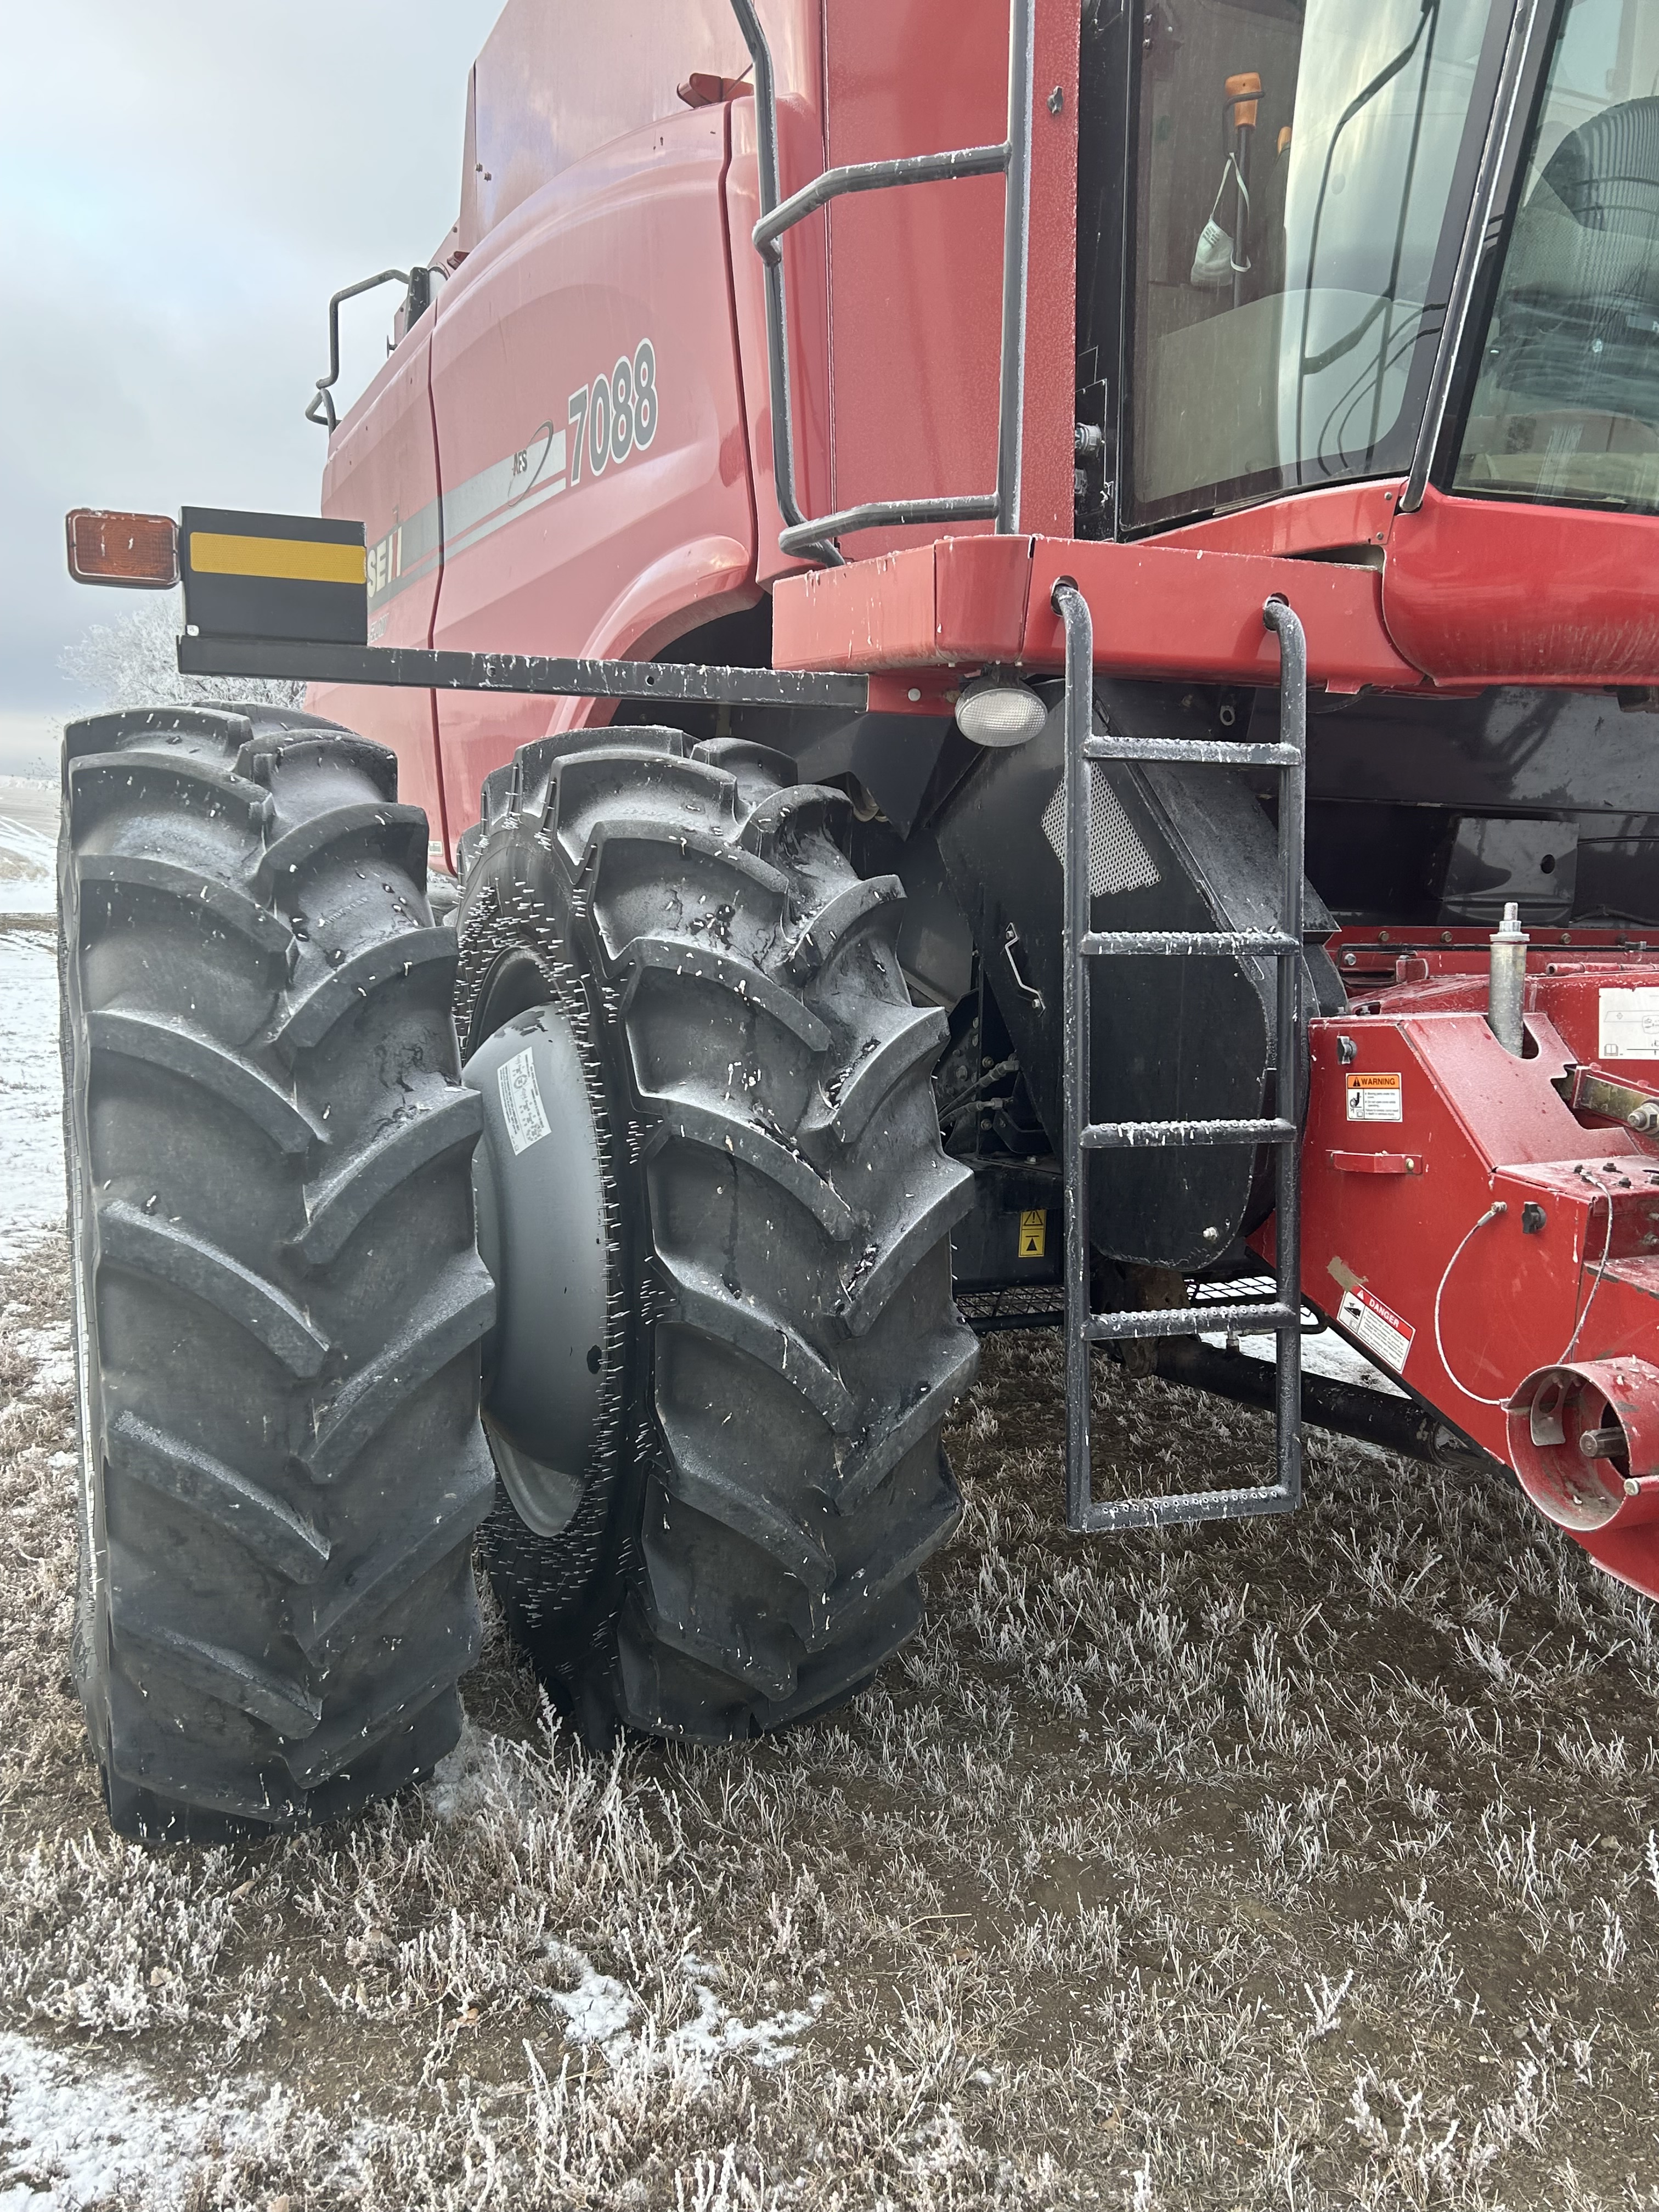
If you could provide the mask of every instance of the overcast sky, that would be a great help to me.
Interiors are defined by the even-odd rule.
[[[301,410],[326,362],[325,302],[331,291],[362,276],[428,255],[449,228],[457,208],[467,72],[502,0],[0,0],[0,231],[8,246],[0,351],[0,768],[25,766],[17,751],[48,716],[76,703],[57,664],[65,646],[132,603],[123,595],[74,586],[65,577],[62,515],[82,503],[173,513],[183,503],[316,512],[325,440]],[[371,374],[397,301],[392,288],[348,309],[347,399]]]

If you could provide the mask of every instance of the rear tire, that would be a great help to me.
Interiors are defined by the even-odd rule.
[[[585,1438],[516,1436],[497,1459],[521,1484],[512,1451],[585,1473],[567,1524],[537,1534],[502,1482],[484,1536],[484,1557],[511,1626],[561,1705],[599,1742],[620,1723],[661,1735],[724,1741],[828,1711],[855,1693],[920,1621],[919,1567],[955,1528],[961,1506],[939,1441],[943,1420],[978,1361],[952,1298],[949,1231],[971,1201],[971,1176],[943,1155],[930,1082],[945,1021],[909,1002],[894,949],[902,892],[892,878],[862,883],[831,835],[851,810],[839,792],[795,786],[793,763],[756,747],[632,727],[532,744],[485,784],[483,822],[464,839],[458,1020],[468,1059],[511,1023],[561,1021],[576,1042],[603,1188],[604,1343],[592,1350],[599,1403]],[[558,1145],[543,1146],[543,1172],[562,1173]]]
[[[167,708],[73,723],[66,734],[60,878],[66,1139],[82,1456],[75,1670],[113,1825],[146,1838],[293,1827],[387,1795],[431,1767],[459,1735],[458,1681],[481,1642],[471,1549],[494,1485],[477,1418],[478,1341],[493,1317],[493,1286],[474,1249],[470,1161],[478,1127],[477,1097],[459,1086],[451,1005],[456,944],[427,907],[425,816],[397,802],[393,757],[314,717],[270,709]]]

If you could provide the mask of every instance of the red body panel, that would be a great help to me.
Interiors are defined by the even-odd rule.
[[[754,599],[755,526],[732,328],[724,210],[727,108],[687,109],[564,170],[501,223],[467,261],[443,301],[432,345],[432,385],[445,502],[446,558],[434,640],[441,648],[649,657],[690,626]],[[561,702],[458,693],[442,696],[438,711],[451,821],[475,820],[482,778],[524,741],[590,715],[584,702]],[[572,397],[634,361],[645,343],[654,348],[657,418],[647,447],[611,441],[603,468],[593,467],[597,399],[573,415]],[[510,474],[515,452],[528,457],[520,477]],[[580,459],[574,444],[578,418],[586,422]]]
[[[1659,683],[1659,518],[1505,501],[1449,498],[1430,489],[1419,513],[1396,516],[1389,540],[1382,611],[1390,635],[1405,656],[1440,684],[1582,686],[1588,684],[1644,686]]]
[[[990,492],[996,480],[1004,193],[1001,178],[984,177],[841,199],[829,211],[831,298],[831,505],[837,509],[878,499]],[[1003,7],[962,8],[959,0],[839,0],[825,12],[827,163],[835,167],[1003,140],[1007,130],[1008,27]],[[1069,532],[1072,514],[1079,0],[1052,0],[1036,9],[1025,393],[1020,520],[1024,529]],[[846,542],[850,558],[928,541],[925,529],[860,532]],[[963,534],[977,534],[992,526],[966,524]]]
[[[1553,1086],[1568,1066],[1596,1066],[1601,994],[1659,987],[1659,952],[1577,945],[1530,954],[1525,1019],[1536,1053],[1512,1057],[1487,1028],[1485,951],[1423,947],[1397,957],[1409,981],[1389,982],[1340,1017],[1312,1024],[1310,1091],[1303,1158],[1304,1294],[1335,1319],[1345,1292],[1363,1293],[1372,1321],[1350,1312],[1348,1333],[1383,1344],[1401,1381],[1500,1459],[1513,1463],[1505,1405],[1528,1377],[1566,1358],[1583,1364],[1652,1352],[1659,1305],[1659,1145],[1613,1123],[1579,1118]],[[1574,1535],[1613,1573],[1659,1595],[1659,1527],[1626,1525]],[[1354,1078],[1367,1077],[1397,1104],[1398,1119],[1352,1119],[1348,1100]],[[1601,1070],[1614,1082],[1659,1087],[1659,1061],[1622,1059]],[[1371,934],[1357,953],[1362,964],[1386,959]],[[1479,1226],[1496,1200],[1506,1211]]]
[[[369,641],[373,645],[429,647],[440,576],[437,461],[428,386],[431,321],[428,317],[391,356],[331,441],[323,484],[323,514],[363,520],[369,546],[386,570],[382,590],[371,589]],[[310,706],[392,749],[398,755],[404,797],[428,811],[434,847],[446,841],[433,694],[394,689],[313,686]]]
[[[1089,599],[1095,623],[1097,665],[1117,674],[1269,685],[1277,681],[1277,645],[1261,623],[1263,602],[1277,592],[1293,603],[1307,629],[1311,679],[1340,690],[1368,684],[1413,689],[1422,678],[1391,647],[1380,620],[1381,576],[1369,568],[1146,542],[1125,544],[1026,538],[949,539],[906,553],[785,580],[774,592],[774,659],[778,666],[859,668],[937,663],[966,666],[995,659],[1051,671],[1064,665],[1063,641],[1049,595],[1061,574],[1076,580]]]

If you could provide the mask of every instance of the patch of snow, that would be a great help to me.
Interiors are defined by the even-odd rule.
[[[62,1083],[58,1047],[58,997],[55,945],[45,931],[0,929],[0,1255],[9,1256],[27,1237],[64,1220],[65,1206],[62,1136]]]
[[[55,843],[46,825],[56,816],[57,799],[48,786],[31,787],[9,780],[0,797],[0,1255],[9,1255],[28,1235],[63,1220],[64,1209],[55,914]]]
[[[517,1809],[527,1806],[529,1800],[511,1758],[504,1755],[501,1740],[466,1717],[457,1745],[434,1765],[431,1777],[422,1787],[421,1795],[431,1816],[445,1824],[485,1815],[505,1802]]]
[[[708,2061],[735,2055],[764,2069],[783,2065],[795,2057],[799,2037],[814,2025],[828,1998],[821,1992],[809,2000],[809,2008],[767,2015],[747,2023],[722,2007],[710,1984],[720,1978],[719,1969],[707,1966],[688,1953],[681,1965],[699,2006],[697,2018],[672,2032],[669,2045],[694,2058]]]
[[[614,2060],[622,2057],[634,2040],[629,2032],[631,2020],[639,2008],[639,2000],[623,1983],[594,1969],[588,1959],[570,1947],[550,1942],[547,1947],[550,1960],[562,1971],[577,1974],[577,1983],[572,1990],[545,1991],[548,2000],[564,2017],[564,2033],[570,2041],[602,2045]]]
[[[564,2033],[570,2041],[599,2046],[611,2066],[680,2061],[699,2073],[721,2059],[735,2057],[766,2069],[786,2064],[796,2056],[799,2038],[814,2025],[828,1998],[823,1993],[812,1996],[806,2009],[778,2013],[746,2022],[720,2002],[714,1987],[723,1977],[720,1969],[687,1954],[680,1962],[682,1973],[697,2004],[697,2014],[657,2041],[648,2034],[635,2032],[632,2023],[645,2008],[637,1993],[613,1977],[599,1972],[583,1953],[550,1938],[544,1946],[550,1961],[561,1974],[575,1977],[574,1987],[539,1992],[562,2015]]]
[[[106,2063],[53,2051],[15,2033],[0,2032],[0,2212],[74,2212],[115,2196],[158,2212],[183,2204],[195,2169],[204,2155],[252,2139],[285,2102],[282,2092],[253,2082],[180,2103],[137,2065]]]

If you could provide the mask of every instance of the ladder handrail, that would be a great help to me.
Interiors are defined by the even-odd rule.
[[[760,218],[751,236],[763,263],[775,495],[785,522],[779,549],[787,555],[812,555],[826,565],[844,564],[833,538],[854,531],[911,524],[990,520],[1002,535],[1019,529],[1024,410],[1034,56],[1033,0],[1010,0],[1010,54],[1007,138],[1001,143],[830,169],[786,201],[781,196],[776,85],[770,49],[753,0],[731,0],[754,68]],[[795,223],[844,194],[1001,172],[1006,179],[996,488],[994,492],[870,501],[817,519],[803,514],[796,486],[785,282],[780,238]]]

